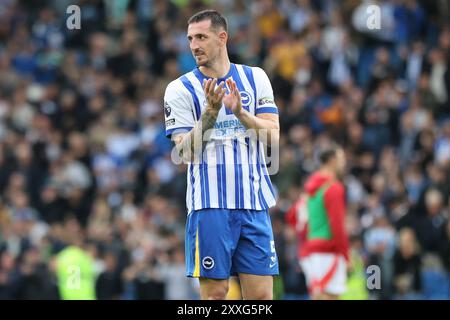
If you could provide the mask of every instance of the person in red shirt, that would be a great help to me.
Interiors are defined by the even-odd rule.
[[[304,186],[304,192],[287,213],[286,220],[296,229],[299,239],[299,260],[307,281],[309,291],[312,299],[336,299],[346,291],[347,269],[349,265],[349,251],[348,238],[345,228],[345,192],[343,184],[339,180],[345,171],[346,161],[344,151],[338,147],[330,147],[320,153],[321,168],[309,177]]]

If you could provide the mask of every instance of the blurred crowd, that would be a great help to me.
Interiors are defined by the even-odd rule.
[[[279,197],[271,213],[281,273],[275,283],[277,299],[302,299],[307,297],[303,274],[298,266],[295,233],[285,221],[285,214],[301,193],[303,180],[317,167],[316,154],[319,148],[333,139],[344,146],[349,165],[344,180],[347,192],[347,228],[351,239],[352,261],[347,298],[398,299],[450,299],[450,5],[447,1],[391,0],[369,1],[345,0],[272,0],[250,1],[226,0],[0,0],[0,299],[69,299],[66,288],[79,277],[93,299],[198,299],[198,283],[184,276],[184,239],[186,175],[184,166],[171,163],[172,142],[165,137],[162,97],[167,83],[195,67],[186,38],[186,19],[203,8],[216,8],[228,18],[230,39],[228,49],[232,62],[264,67],[271,79],[281,120],[280,171],[272,177]],[[81,29],[68,30],[66,7],[77,3],[81,10]],[[365,17],[369,4],[379,5],[381,30],[367,28]],[[380,267],[380,285],[366,287],[367,266]],[[71,272],[64,269],[72,263],[82,268]]]

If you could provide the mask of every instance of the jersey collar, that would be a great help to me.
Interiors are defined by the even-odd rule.
[[[203,80],[206,80],[211,79],[211,77],[209,77],[203,74],[199,69],[199,67],[196,67],[193,71],[194,75],[197,77],[201,84],[202,82],[203,84]],[[233,74],[236,67],[234,64],[235,63],[230,63],[230,68],[228,72],[224,77],[216,79],[218,80],[217,83],[219,83],[226,80],[228,78]]]

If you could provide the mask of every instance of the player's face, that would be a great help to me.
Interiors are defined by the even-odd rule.
[[[346,159],[344,151],[342,149],[338,149],[336,152],[336,172],[337,176],[341,178],[344,176],[346,167]]]
[[[188,29],[187,37],[189,42],[191,51],[195,59],[198,66],[210,66],[214,60],[219,56],[220,49],[223,45],[223,42],[220,37],[220,32],[218,33],[213,29],[211,27],[211,20],[205,20],[195,23],[189,24]]]

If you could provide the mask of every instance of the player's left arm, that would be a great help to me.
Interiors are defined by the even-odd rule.
[[[257,132],[257,137],[265,143],[266,143],[265,138],[262,137],[267,137],[267,144],[270,145],[274,144],[278,144],[279,140],[279,119],[278,114],[266,113],[262,113],[255,116],[246,110],[242,108],[241,110],[236,116],[244,126],[248,129],[253,129]]]
[[[254,68],[254,75],[258,82],[256,87],[257,97],[255,115],[249,112],[242,107],[241,97],[239,91],[235,82],[230,77],[226,82],[230,92],[224,97],[223,101],[226,107],[231,110],[234,114],[246,128],[255,130],[258,138],[263,142],[269,145],[278,144],[279,140],[279,121],[278,110],[275,104],[271,85],[269,79],[264,71],[260,68]],[[263,138],[267,136],[267,140]]]
[[[345,221],[346,217],[345,210],[346,212],[345,203],[345,192],[344,188],[341,184],[337,183],[333,183],[327,190],[324,195],[325,205],[327,211],[334,243],[335,242],[338,249],[342,254],[348,262],[349,260],[349,246],[348,237],[345,226]]]

